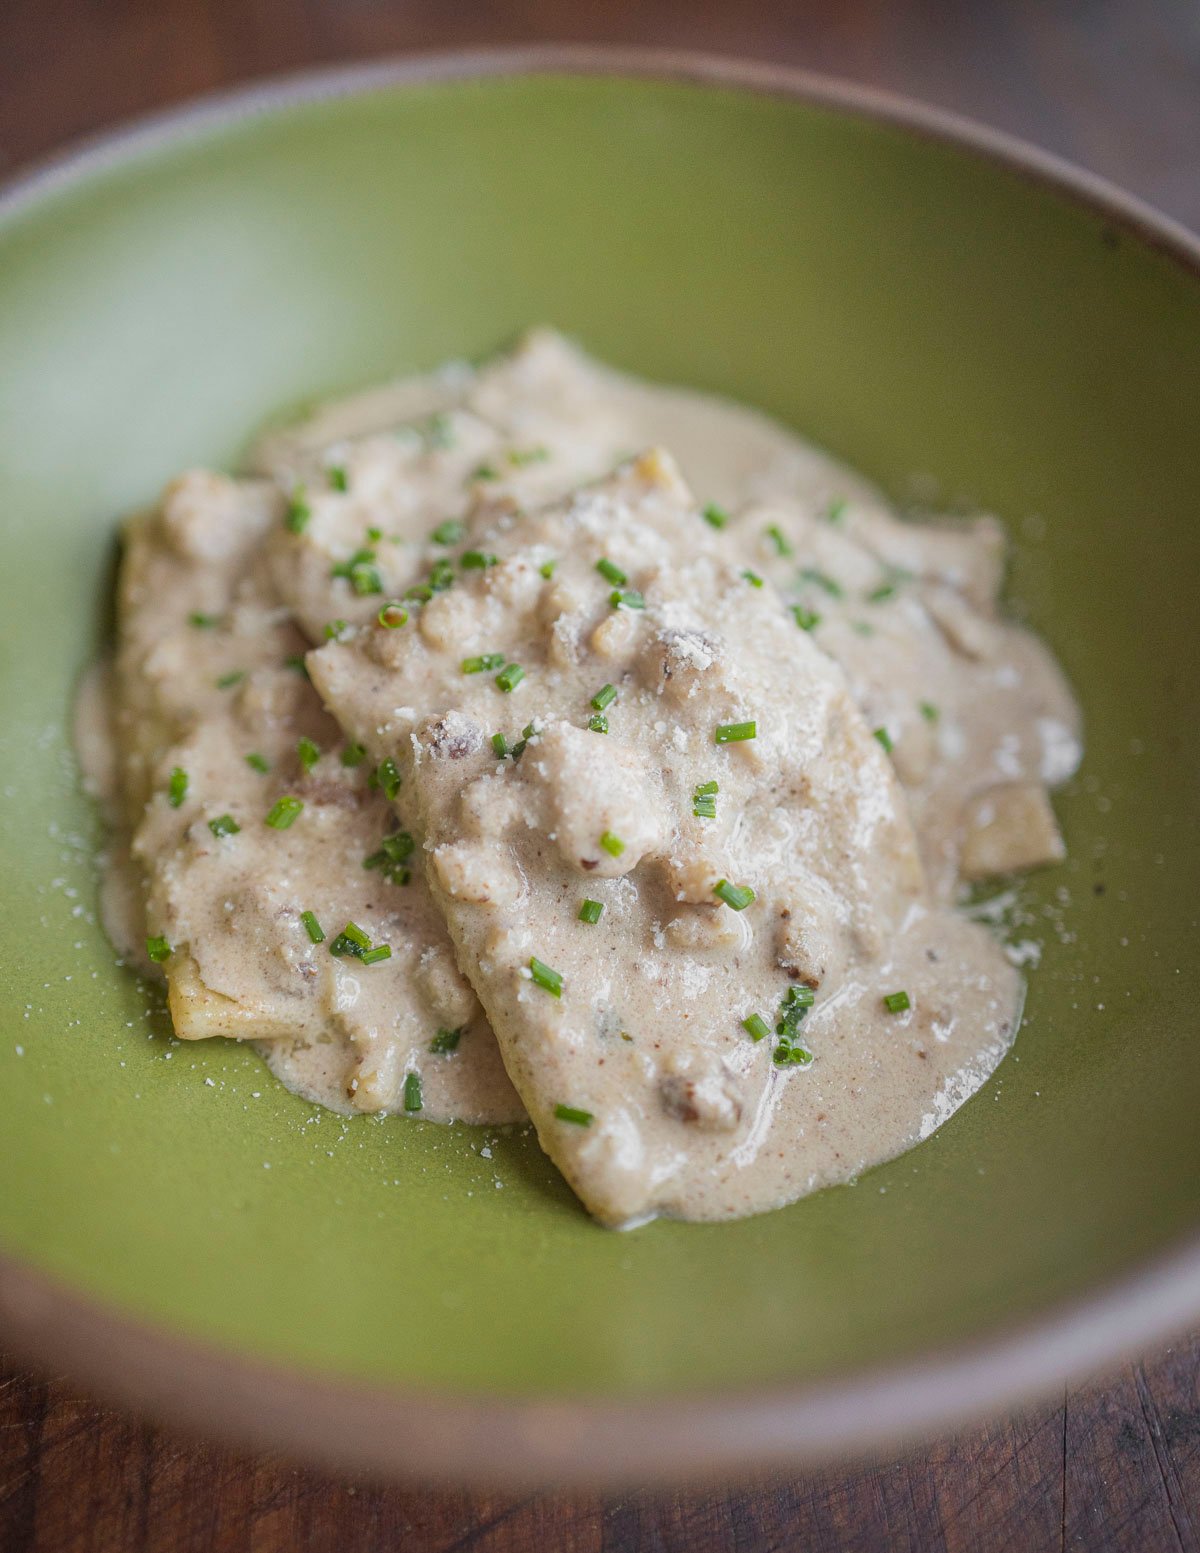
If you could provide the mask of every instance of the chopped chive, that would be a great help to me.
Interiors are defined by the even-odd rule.
[[[764,584],[762,577],[747,567],[741,571],[740,576],[752,586],[756,588],[762,588]]]
[[[417,584],[408,588],[403,595],[406,600],[421,603],[427,603],[432,599],[434,590],[426,584]]]
[[[543,563],[539,568],[540,575],[547,580],[551,579],[557,567],[558,563],[557,559],[550,559]]]
[[[382,944],[363,951],[360,957],[363,964],[370,965],[390,959],[392,952],[390,945]]]
[[[257,752],[253,752],[245,755],[245,761],[250,767],[261,774],[267,774],[270,770],[270,764],[263,755]]]
[[[475,481],[491,481],[499,478],[498,472],[491,464],[484,462],[476,466],[469,478]]]
[[[173,808],[179,808],[183,802],[187,792],[189,780],[187,772],[178,766],[171,771],[168,787],[168,803]]]
[[[520,468],[534,463],[547,461],[550,457],[549,450],[541,445],[531,449],[522,451],[513,449],[508,452],[508,462],[514,467]]]
[[[284,661],[286,667],[301,675],[305,679],[310,678],[304,654],[297,654],[287,657]]]
[[[383,530],[376,526],[369,526],[366,532],[368,541],[373,544],[378,543],[383,537]]]
[[[397,629],[408,623],[408,613],[398,601],[393,600],[386,603],[378,611],[377,620],[380,625],[388,629]]]
[[[893,582],[886,582],[872,590],[865,596],[868,602],[876,603],[883,602],[893,597],[897,591],[897,584]]]
[[[498,558],[495,554],[474,550],[468,550],[461,555],[459,564],[463,570],[485,570],[498,564]]]
[[[234,670],[219,677],[215,682],[216,688],[224,690],[230,688],[239,683],[246,677],[246,670]]]
[[[883,996],[882,1001],[886,1009],[891,1013],[895,1014],[908,1011],[912,1006],[910,996],[906,990],[900,990]]]
[[[195,611],[189,614],[188,619],[191,626],[198,629],[212,629],[218,627],[222,622],[222,617],[217,614],[211,614]]]
[[[162,963],[171,955],[172,949],[167,939],[162,936],[147,936],[146,941],[146,952],[149,959],[154,963]]]
[[[457,1049],[466,1026],[455,1028],[439,1028],[429,1046],[429,1050],[433,1053],[441,1055],[450,1054]]]
[[[465,534],[465,524],[458,520],[448,519],[439,524],[431,533],[430,538],[432,542],[446,546],[451,546],[460,542]]]
[[[497,757],[503,759],[510,753],[508,742],[505,735],[501,731],[492,735],[491,740],[492,747]]]
[[[591,899],[585,899],[580,908],[578,915],[578,920],[593,925],[598,922],[604,910],[604,904]]]
[[[311,509],[307,503],[304,485],[298,485],[292,492],[285,515],[285,525],[290,532],[296,535],[301,534],[307,527],[311,518]]]
[[[746,741],[755,739],[757,735],[757,727],[756,720],[743,721],[745,722],[718,725],[714,731],[714,743],[721,744]]]
[[[935,723],[939,720],[940,714],[939,708],[935,705],[927,701],[920,701],[919,706],[921,715],[928,723]]]
[[[506,693],[512,692],[525,677],[525,671],[519,664],[510,663],[495,677],[495,682],[499,689]]]
[[[532,956],[529,963],[529,968],[532,980],[539,986],[558,999],[562,997],[563,977],[561,973],[553,969],[537,958]]]
[[[354,768],[360,765],[366,757],[367,751],[361,743],[355,742],[350,742],[343,749],[340,758],[341,765],[346,768]]]
[[[607,830],[601,835],[599,843],[603,850],[615,858],[621,856],[626,849],[626,845],[621,838]]]
[[[361,959],[364,952],[370,948],[370,937],[352,921],[348,921],[342,931],[330,944],[330,954],[339,957],[347,956]]]
[[[559,1103],[555,1107],[554,1114],[557,1119],[565,1122],[584,1127],[589,1127],[594,1119],[593,1113],[583,1109]]]
[[[606,558],[602,558],[595,563],[595,570],[609,582],[619,588],[628,581],[627,575],[623,570],[610,560]]]
[[[790,607],[796,624],[800,629],[810,632],[821,622],[821,616],[817,613],[797,604]]]
[[[893,751],[894,745],[893,741],[886,727],[880,726],[873,729],[873,735],[882,747],[886,753],[890,754]]]
[[[321,753],[319,746],[311,739],[303,735],[299,740],[297,746],[297,751],[301,766],[306,773],[311,771],[318,761]]]
[[[801,581],[809,583],[822,589],[831,597],[840,599],[844,597],[844,590],[840,584],[826,573],[816,568],[806,567],[801,569],[798,575]]]
[[[777,554],[781,557],[786,557],[793,554],[793,547],[778,524],[772,524],[766,530],[766,535],[773,543]]]
[[[815,1002],[815,993],[811,987],[803,984],[794,984],[788,988],[782,1003],[783,1009],[796,1008],[806,1010],[812,1007]]]
[[[505,655],[501,653],[488,653],[463,659],[461,663],[461,669],[464,674],[472,674],[500,669],[505,664]]]
[[[609,596],[610,605],[614,608],[625,607],[629,609],[635,609],[640,610],[645,608],[644,596],[640,591],[632,589],[615,589]]]
[[[303,801],[292,795],[284,795],[279,798],[269,811],[265,818],[265,823],[272,828],[279,830],[286,830],[292,825],[304,808]]]
[[[373,774],[374,778],[373,785],[380,787],[389,800],[395,800],[402,784],[401,774],[393,758],[387,756],[378,766]]]
[[[789,1042],[780,1041],[776,1046],[772,1054],[773,1062],[778,1066],[809,1066],[813,1060],[813,1053],[803,1046]]]
[[[710,502],[702,510],[702,516],[707,523],[716,530],[724,529],[729,521],[729,515],[725,509],[716,503]]]
[[[362,547],[345,561],[334,565],[330,573],[331,578],[342,578],[348,581],[356,594],[362,596],[383,591],[383,581],[375,564],[376,558],[374,550]]]
[[[427,584],[434,593],[448,590],[454,583],[455,576],[452,563],[449,559],[444,557],[437,560],[432,566]]]
[[[695,817],[710,819],[716,819],[716,795],[719,790],[717,782],[709,782],[697,786],[693,794],[693,813]]]
[[[837,497],[830,502],[825,515],[828,522],[836,525],[842,521],[847,507],[847,500],[843,497]]]
[[[227,813],[208,821],[209,827],[214,836],[220,839],[240,832],[241,827],[231,815]]]
[[[617,691],[611,683],[606,683],[591,699],[590,705],[597,711],[602,711],[610,705],[617,697]]]
[[[345,619],[337,618],[326,623],[324,630],[324,636],[327,641],[342,641],[350,629],[349,624]]]
[[[310,910],[301,912],[301,921],[312,944],[318,944],[324,941],[326,936],[315,914]]]
[[[400,886],[407,885],[411,879],[411,870],[406,864],[415,849],[415,840],[408,831],[399,830],[383,838],[379,849],[364,859],[363,866],[366,870],[378,869],[389,882]]]
[[[714,887],[714,894],[732,909],[739,912],[747,908],[756,898],[755,891],[750,887],[731,884],[727,879],[721,879]]]
[[[423,1107],[421,1076],[416,1072],[409,1072],[405,1078],[403,1090],[403,1102],[405,1111],[412,1113],[420,1111]]]
[[[348,474],[346,468],[341,465],[333,465],[328,468],[327,472],[330,486],[335,491],[345,493],[348,489]]]
[[[589,730],[598,733],[607,734],[609,731],[609,725],[607,717],[602,713],[597,712],[590,715],[588,721],[587,726]]]
[[[742,1027],[750,1036],[753,1041],[758,1042],[768,1036],[770,1032],[769,1027],[764,1019],[757,1012],[752,1014],[742,1021]]]

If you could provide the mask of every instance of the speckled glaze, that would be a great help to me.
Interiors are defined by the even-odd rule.
[[[46,178],[0,208],[0,514],[3,531],[3,1006],[0,1018],[0,1308],[14,1333],[128,1395],[245,1433],[234,1355],[287,1373],[261,1393],[260,1435],[386,1469],[514,1478],[786,1459],[985,1404],[1012,1390],[994,1356],[1032,1383],[1200,1308],[1193,1261],[1149,1279],[1144,1270],[1197,1233],[1200,1159],[1195,775],[1200,749],[1193,592],[1199,554],[1200,279],[1188,240],[1086,184],[956,143],[945,121],[767,72],[683,62],[542,56],[452,63],[323,83],[203,115]],[[1071,861],[1019,888],[1023,936],[1044,946],[1017,1047],[990,1084],[918,1151],[769,1217],[722,1225],[655,1224],[624,1237],[592,1225],[529,1137],[324,1116],[269,1081],[250,1051],[173,1046],[163,1009],[114,959],[94,918],[96,818],[77,791],[66,726],[74,679],[104,638],[115,520],[187,463],[233,464],[246,428],[308,397],[494,348],[532,319],[550,319],[620,366],[760,404],[903,497],[995,509],[1018,539],[1009,596],[1057,652],[1084,704],[1088,757],[1059,805]],[[339,1395],[322,1429],[269,1402],[281,1388],[292,1397]],[[1115,1301],[1066,1321],[1066,1306],[1139,1274],[1122,1321]],[[94,1306],[159,1337],[106,1342]],[[130,1374],[140,1343],[158,1345],[158,1386]],[[33,1294],[41,1274],[72,1291],[60,1301]],[[472,1433],[469,1461],[456,1444],[453,1417]]]

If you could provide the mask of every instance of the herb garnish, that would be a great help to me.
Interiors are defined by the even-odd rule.
[[[272,828],[279,830],[286,830],[292,825],[304,808],[303,801],[293,795],[284,795],[279,798],[265,817],[265,823]]]
[[[502,692],[511,693],[525,677],[525,671],[519,664],[510,663],[495,677],[495,683]]]
[[[173,951],[166,937],[156,935],[146,937],[146,952],[149,959],[154,963],[161,963],[167,959]]]
[[[286,510],[284,522],[288,530],[295,535],[301,534],[307,527],[311,518],[311,509],[307,503],[304,485],[298,485],[293,490]]]
[[[239,833],[241,827],[230,814],[226,813],[207,822],[213,835],[219,839]]]
[[[747,908],[756,898],[755,891],[749,886],[734,885],[726,879],[721,879],[713,888],[713,893],[728,906],[732,909],[739,912]]]
[[[757,735],[757,727],[756,720],[749,720],[744,722],[718,725],[714,731],[714,742],[718,744],[741,742],[755,739]]]
[[[585,1110],[559,1103],[555,1107],[554,1115],[558,1119],[565,1122],[584,1127],[589,1127],[594,1119],[594,1114]]]
[[[529,969],[532,980],[538,985],[556,998],[561,998],[563,983],[563,975],[535,957],[531,957],[529,964]]]
[[[578,920],[593,925],[598,922],[604,910],[604,904],[591,899],[584,899],[578,914]]]
[[[716,796],[720,790],[716,780],[697,785],[693,793],[693,813],[695,817],[709,819],[716,819]]]
[[[883,996],[882,1001],[886,1009],[891,1013],[896,1014],[908,1011],[912,1006],[909,994],[906,990],[900,990]]]
[[[184,769],[177,766],[171,771],[168,787],[168,803],[173,808],[179,808],[183,802],[187,792],[189,780],[188,775]]]
[[[595,564],[595,570],[609,582],[619,588],[627,582],[627,574],[618,566],[606,557],[602,557]]]
[[[318,944],[324,941],[326,936],[315,914],[310,910],[301,912],[301,921],[312,944]]]
[[[505,662],[505,655],[501,653],[488,653],[463,659],[461,663],[461,669],[464,674],[471,674],[490,671],[501,668]]]

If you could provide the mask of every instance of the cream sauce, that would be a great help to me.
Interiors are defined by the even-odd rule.
[[[400,1108],[407,1075],[420,1073],[424,1118],[513,1119],[523,1113],[468,977],[498,1022],[505,1058],[551,1152],[598,1215],[620,1223],[658,1210],[714,1218],[785,1200],[897,1151],[940,1122],[985,1079],[1015,1031],[1020,984],[988,940],[940,908],[966,878],[1053,861],[1063,852],[1046,789],[1067,777],[1079,758],[1078,712],[1056,665],[1037,639],[997,615],[1004,538],[991,519],[952,525],[901,523],[868,484],[759,413],[707,396],[644,384],[596,365],[552,332],[536,331],[513,353],[475,370],[459,365],[348,399],[257,445],[252,481],[193,473],[129,527],[120,598],[120,642],[111,697],[97,680],[81,695],[76,738],[93,787],[118,819],[104,877],[105,922],[119,948],[139,960],[147,933],[165,935],[175,951],[165,963],[178,1034],[255,1036],[283,1083],[338,1110]],[[780,1068],[733,1026],[688,1060],[737,1070],[739,1134],[697,1144],[724,1080],[685,1071],[687,1052],[607,1058],[612,1074],[632,1062],[644,1081],[635,1114],[644,1154],[631,1187],[610,1160],[615,1113],[583,1142],[552,1115],[552,1092],[578,1082],[587,1065],[559,1071],[546,1040],[534,1076],[520,1062],[529,1028],[442,880],[429,896],[416,853],[404,887],[362,867],[394,822],[365,765],[345,768],[337,723],[359,726],[363,685],[325,693],[332,719],[288,660],[333,632],[341,640],[313,662],[421,641],[444,656],[429,679],[387,691],[397,705],[359,735],[377,760],[409,756],[390,742],[409,704],[443,715],[492,687],[492,675],[461,676],[475,594],[494,588],[501,568],[476,574],[455,564],[467,545],[511,552],[526,511],[561,525],[552,505],[652,441],[669,446],[721,530],[680,508],[660,543],[659,614],[695,602],[672,591],[696,552],[774,586],[738,585],[789,631],[788,649],[809,667],[834,659],[874,741],[848,765],[872,772],[898,838],[890,859],[909,879],[906,909],[876,924],[893,958],[866,958],[802,1026],[822,1048],[810,1068]],[[669,889],[658,876],[639,881],[637,907],[608,898],[600,926],[578,926],[587,956],[622,922],[641,955],[631,986],[653,962],[677,1003],[737,952],[751,917],[709,905],[670,929]],[[802,834],[757,792],[728,842],[746,871],[795,872]],[[423,776],[400,797],[401,822],[449,844],[460,798]],[[536,835],[502,833],[491,867],[512,858],[533,892],[519,930],[534,933],[541,888],[554,875]],[[369,966],[326,952],[347,919],[393,950],[390,960]],[[734,649],[730,661],[752,677],[766,703],[795,701],[799,682]],[[880,1018],[878,977],[906,977],[912,1012]],[[972,963],[948,1009],[929,952]],[[306,806],[288,831],[263,825],[268,805],[287,793]],[[401,599],[410,624],[385,631],[374,622],[385,599]],[[452,1057],[429,1051],[437,1030],[466,1027]],[[812,925],[797,885],[792,958]],[[787,1159],[766,1167],[763,1140],[787,1136]],[[300,911],[315,910],[328,941],[309,944]],[[188,771],[188,791],[177,808],[168,801],[173,769]],[[686,1162],[677,1171],[643,1161],[670,1157],[672,1127]],[[208,825],[228,812],[242,829],[220,838]],[[659,783],[687,785],[685,762],[659,773]],[[320,750],[310,771],[297,758],[301,737]],[[456,579],[423,603],[405,591]],[[552,644],[534,632],[528,652],[548,656]],[[263,754],[268,774],[246,765],[246,753]],[[664,735],[642,728],[642,754]],[[589,981],[571,970],[571,999]],[[681,718],[669,735],[695,737]],[[510,699],[530,705],[528,683]]]
[[[890,761],[853,702],[841,670],[744,569],[735,540],[708,527],[666,454],[647,454],[606,482],[529,515],[477,513],[466,540],[497,559],[428,602],[405,630],[368,626],[309,655],[321,695],[378,759],[394,758],[406,778],[396,803],[425,840],[428,879],[543,1145],[595,1217],[618,1226],[661,1214],[712,1220],[770,1209],[897,1153],[921,1137],[928,1118],[977,1086],[1007,1049],[1018,1023],[1023,984],[994,938],[930,898],[904,796]],[[463,673],[463,658],[492,652],[523,668],[521,681],[508,693],[501,673]],[[616,690],[597,729],[588,710],[603,685]],[[519,758],[496,758],[495,733],[525,742]],[[719,728],[749,722],[754,737],[722,743]],[[788,1005],[812,1008],[779,1040]],[[604,907],[598,923],[579,920],[585,899]],[[637,589],[628,608],[614,586]]]

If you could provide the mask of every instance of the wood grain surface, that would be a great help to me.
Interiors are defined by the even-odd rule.
[[[613,1497],[475,1496],[338,1482],[274,1459],[247,1459],[120,1416],[80,1397],[67,1381],[40,1382],[0,1363],[0,1553],[320,1553],[402,1548],[407,1553],[544,1553],[661,1553],[979,1550],[1200,1551],[1200,1340],[1191,1340],[1050,1405],[902,1456],[724,1490],[694,1489]],[[1200,4],[1190,0],[569,0],[0,0],[0,178],[75,138],[207,90],[269,73],[408,50],[547,40],[631,42],[717,51],[797,64],[926,99],[1026,137],[1112,178],[1193,227],[1200,228]]]

